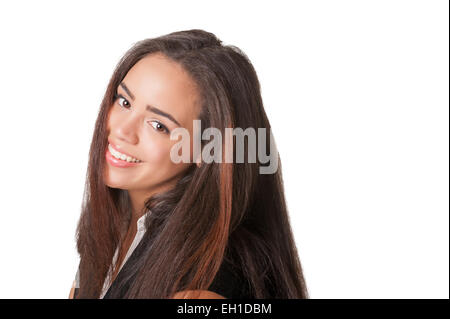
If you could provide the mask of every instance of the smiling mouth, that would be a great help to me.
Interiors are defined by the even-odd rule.
[[[142,161],[136,158],[123,154],[116,150],[110,145],[112,144],[108,144],[108,149],[112,156],[117,159],[125,161],[131,163],[141,163]]]

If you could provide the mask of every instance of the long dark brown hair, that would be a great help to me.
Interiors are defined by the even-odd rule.
[[[124,298],[170,298],[176,292],[184,290],[207,290],[225,258],[240,268],[248,280],[253,298],[309,298],[286,207],[280,160],[278,153],[278,170],[273,174],[259,174],[260,163],[215,163],[201,163],[199,168],[193,163],[171,190],[154,195],[145,202],[145,209],[150,211],[145,220],[147,231],[142,242],[152,243],[141,247],[140,258],[129,260],[128,275],[123,277],[117,287],[128,287]],[[103,180],[107,142],[107,115],[114,101],[116,89],[131,67],[144,57],[153,53],[161,53],[180,64],[196,82],[201,98],[201,112],[199,117],[203,128],[217,127],[225,137],[225,128],[266,128],[269,142],[270,125],[264,109],[257,75],[247,56],[237,46],[225,45],[214,34],[197,29],[167,34],[135,43],[119,62],[114,71],[107,87],[95,126],[90,151],[81,215],[77,229],[77,248],[80,255],[79,275],[80,285],[76,298],[98,298],[116,249],[124,237],[130,221],[130,199],[127,191],[108,187]]]

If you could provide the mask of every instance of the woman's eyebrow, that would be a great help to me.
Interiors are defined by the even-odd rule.
[[[133,101],[135,98],[135,96],[133,95],[125,84],[126,83],[121,82],[120,85],[124,90],[131,98]]]
[[[156,114],[158,114],[167,118],[176,124],[181,127],[181,124],[177,121],[169,114],[153,106],[147,104],[146,109],[148,112],[152,112]]]
[[[171,115],[153,106],[147,104],[146,109],[148,112],[152,112],[156,114],[158,114],[167,118],[179,126],[181,126],[181,124]],[[133,101],[135,98],[135,97],[128,88],[125,84],[126,83],[121,82],[120,85],[124,90],[131,98]]]

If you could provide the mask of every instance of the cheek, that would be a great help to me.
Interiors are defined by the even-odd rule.
[[[152,171],[157,174],[170,175],[174,175],[185,169],[189,164],[183,163],[174,163],[170,157],[170,153],[173,146],[177,142],[168,143],[168,140],[162,141],[157,141],[153,140],[148,142],[149,147],[147,148],[146,155],[146,161],[150,166]],[[188,150],[190,145],[189,140],[185,145]],[[192,158],[192,152],[191,150],[190,158]]]
[[[150,164],[155,165],[155,169],[161,168],[169,166],[173,163],[170,158],[170,153],[171,145],[167,141],[158,138],[154,138],[147,141],[146,145],[147,145],[146,149],[145,158],[146,162]]]
[[[158,164],[163,163],[167,160],[167,153],[165,149],[160,146],[162,145],[154,145],[157,143],[153,143],[149,149],[149,150],[146,155],[146,160],[150,163]]]
[[[111,128],[115,127],[116,123],[117,125],[118,117],[115,111],[114,110],[114,105],[112,105],[108,113],[106,122],[107,126],[107,131],[110,132],[111,130]]]

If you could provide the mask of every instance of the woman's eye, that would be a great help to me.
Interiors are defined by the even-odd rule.
[[[118,104],[122,107],[129,108],[130,106],[130,104],[126,98],[125,98],[121,95],[116,95],[116,97],[118,100]]]
[[[166,133],[170,132],[169,131],[163,124],[157,121],[151,121],[151,125],[153,126],[155,130],[160,131]]]

